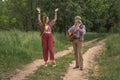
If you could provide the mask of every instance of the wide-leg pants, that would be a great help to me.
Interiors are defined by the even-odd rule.
[[[43,33],[42,37],[42,41],[43,55],[44,61],[47,62],[48,60],[48,51],[50,54],[50,60],[54,60],[54,41],[53,37],[51,33],[50,34],[46,33]]]

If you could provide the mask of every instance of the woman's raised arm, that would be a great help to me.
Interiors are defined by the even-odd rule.
[[[57,19],[57,13],[59,9],[57,9],[59,8],[55,9],[54,21],[58,20]]]
[[[41,11],[39,7],[36,8],[36,9],[38,12],[38,21],[41,22],[41,14],[40,16],[41,12]]]

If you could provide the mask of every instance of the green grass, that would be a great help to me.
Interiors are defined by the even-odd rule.
[[[14,30],[16,31],[1,31],[0,34],[0,78],[1,78],[5,77],[12,73],[16,68],[20,68],[22,64],[23,65],[26,64],[34,60],[34,59],[41,58],[42,58],[42,49],[41,44],[40,33],[38,32],[24,32],[18,31]],[[69,46],[70,46],[70,43],[64,39],[67,38],[62,34],[55,34],[55,47],[56,45],[55,50],[56,52],[64,49]]]
[[[91,32],[87,32],[85,36],[85,41],[89,41],[95,39],[96,38],[101,39],[106,38],[107,35],[108,37],[108,33],[97,33],[93,32],[95,33]]]
[[[54,35],[55,37],[55,52],[68,48],[71,44],[71,43],[67,41],[67,36],[66,38],[64,34],[55,33]]]
[[[97,59],[98,63],[100,67],[99,72],[99,76],[96,77],[96,76],[91,77],[90,80],[120,80],[120,34],[115,34],[117,35],[111,35],[111,36],[107,38],[106,45],[106,49],[103,54],[102,54],[100,58]]]
[[[40,68],[39,66],[39,68],[36,72],[35,74],[31,75],[31,77],[28,77],[28,80],[64,80],[62,79],[65,75],[65,73],[66,73],[70,63],[74,60],[75,60],[74,55],[73,51],[72,53],[70,53],[64,56],[57,59],[56,58],[57,66],[53,68],[50,64],[48,67],[41,66]],[[83,53],[84,53],[90,48],[94,46],[94,43],[92,43],[89,45],[83,46]]]
[[[26,32],[14,31],[6,31],[2,32],[1,30],[0,35],[0,73],[3,75],[1,76],[0,74],[0,79],[1,78],[5,77],[10,74],[11,71],[15,70],[16,67],[21,67],[19,66],[27,63],[28,63],[34,59],[39,57],[36,56],[41,55],[40,50],[41,52],[40,42],[38,33],[34,33],[34,35],[32,32],[24,33]]]
[[[65,55],[64,57],[57,59],[56,58],[57,66],[54,68],[49,65],[48,67],[41,66],[37,71],[31,78],[31,79],[28,80],[62,80],[62,78],[61,78],[65,73],[67,70],[69,62],[70,64],[73,59],[74,61],[74,57],[72,56],[74,56],[71,52],[69,55]]]
[[[31,62],[32,61],[38,58],[42,58],[42,49],[41,45],[40,32],[23,32],[15,30],[11,30],[13,31],[0,31],[0,79],[1,79],[8,76],[9,75],[14,72],[16,68],[20,68],[21,66]],[[71,45],[71,43],[67,41],[67,37],[64,36],[64,34],[60,34],[56,33],[54,34],[55,46],[55,52],[59,52],[58,51],[66,49],[67,47]],[[100,35],[97,33],[87,33],[85,39],[85,41],[87,41],[91,40],[95,38],[101,37],[101,33]]]

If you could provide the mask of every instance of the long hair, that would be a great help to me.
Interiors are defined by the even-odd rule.
[[[41,29],[41,34],[39,35],[42,35],[44,31],[45,27],[45,24],[48,16],[43,16],[43,21],[42,19],[43,27]]]
[[[48,16],[43,16],[43,25],[45,25],[46,21]]]

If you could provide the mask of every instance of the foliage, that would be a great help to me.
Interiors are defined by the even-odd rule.
[[[38,5],[41,9],[41,14],[42,16],[47,15],[51,18],[49,19],[53,19],[54,15],[54,9],[58,7],[59,9],[58,15],[58,19],[55,27],[53,27],[53,31],[58,32],[66,32],[69,27],[73,25],[74,21],[74,17],[79,14],[82,18],[83,23],[86,25],[87,29],[87,31],[104,32],[120,32],[120,11],[119,3],[120,5],[120,0],[22,0],[18,1],[14,0],[6,0],[2,1],[2,0],[0,2],[1,5],[0,6],[1,11],[0,12],[0,29],[4,29],[7,30],[15,28],[21,30],[27,31],[34,30],[39,30],[39,28],[37,22],[37,15],[36,8]]]

